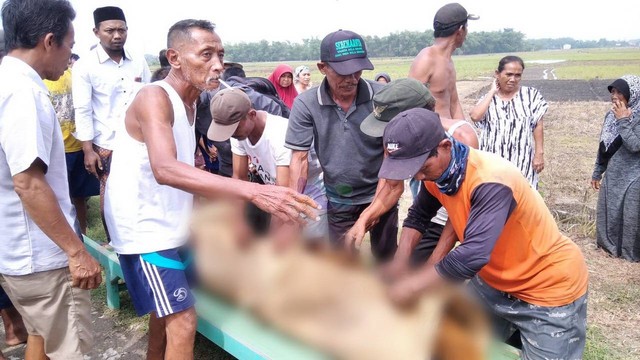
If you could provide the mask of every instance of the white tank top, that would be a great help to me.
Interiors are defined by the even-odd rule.
[[[116,132],[110,174],[107,181],[105,199],[105,218],[108,227],[112,245],[116,252],[122,254],[141,254],[179,247],[185,244],[189,233],[189,224],[193,203],[193,195],[170,186],[158,184],[151,169],[146,145],[132,138],[125,129],[123,120]],[[189,123],[183,102],[173,87],[164,81],[159,81],[146,86],[160,86],[166,91],[172,104],[174,117],[173,132],[177,153],[177,160],[193,166],[196,147],[194,125]]]

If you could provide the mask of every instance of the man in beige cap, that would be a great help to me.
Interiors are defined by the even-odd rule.
[[[225,141],[231,138],[231,148],[233,155],[233,178],[244,180],[248,180],[248,175],[249,162],[255,165],[256,172],[264,184],[269,184],[288,187],[289,177],[289,167],[291,160],[291,150],[285,147],[285,136],[288,125],[288,119],[260,110],[254,109],[248,95],[238,88],[228,88],[218,92],[212,99],[211,106],[212,122],[208,130],[207,137],[214,141]],[[302,193],[310,197],[324,209],[318,211],[319,221],[308,221],[304,230],[305,237],[311,240],[324,238],[328,232],[326,216],[326,197],[323,191],[322,170],[317,162],[310,162],[309,167],[313,178]]]

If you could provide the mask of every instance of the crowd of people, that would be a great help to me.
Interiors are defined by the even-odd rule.
[[[381,72],[371,81],[362,77],[363,70],[374,70],[362,35],[341,29],[326,35],[320,45],[317,68],[324,78],[314,87],[308,66],[279,65],[267,78],[247,77],[241,64],[224,61],[224,44],[210,21],[188,19],[177,22],[167,32],[167,48],[159,53],[161,67],[152,74],[144,58],[125,47],[128,29],[123,9],[111,6],[94,9],[94,34],[99,42],[85,56],[72,56],[75,11],[67,0],[8,0],[1,6],[6,54],[0,66],[0,206],[3,251],[0,255],[0,304],[8,343],[27,342],[27,358],[82,359],[92,345],[89,290],[101,285],[100,266],[83,247],[82,238],[87,226],[86,199],[99,193],[101,212],[108,239],[118,256],[136,314],[150,314],[148,359],[192,359],[196,325],[188,238],[194,198],[233,198],[248,204],[247,219],[284,242],[298,237],[351,253],[357,252],[368,231],[373,258],[382,266],[391,299],[401,305],[445,283],[466,283],[490,313],[497,336],[504,340],[519,333],[524,359],[581,358],[585,346],[588,274],[581,250],[560,231],[537,189],[538,175],[544,168],[543,118],[549,106],[538,90],[520,85],[525,65],[521,58],[509,55],[500,60],[488,93],[479,100],[466,122],[456,87],[456,74],[452,56],[467,38],[469,20],[479,19],[456,2],[441,7],[434,16],[434,42],[415,56],[407,78],[394,79]],[[626,75],[609,86],[614,108],[605,117],[592,183],[600,192],[598,204],[598,245],[617,256],[640,262],[638,231],[638,168],[633,160],[640,149],[640,77]],[[398,203],[408,179],[415,199],[398,237]]]

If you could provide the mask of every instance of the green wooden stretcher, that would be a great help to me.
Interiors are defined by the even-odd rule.
[[[198,332],[235,357],[242,360],[275,359],[302,359],[307,360],[330,359],[330,357],[283,334],[260,322],[247,312],[234,306],[215,296],[194,289],[196,300],[196,311],[198,315]],[[112,309],[120,309],[120,291],[127,290],[122,280],[123,276],[117,256],[110,246],[95,241],[85,236],[84,243],[90,254],[99,261],[104,268],[106,281],[107,306]],[[518,350],[505,344],[496,342],[491,345],[489,360],[510,360],[520,359]]]

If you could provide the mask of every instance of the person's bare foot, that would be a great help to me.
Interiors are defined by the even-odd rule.
[[[28,335],[21,316],[15,308],[14,306],[10,308],[2,309],[0,312],[4,325],[5,329],[5,342],[7,346],[14,346],[19,344],[26,343]],[[1,356],[0,360],[2,360]]]

